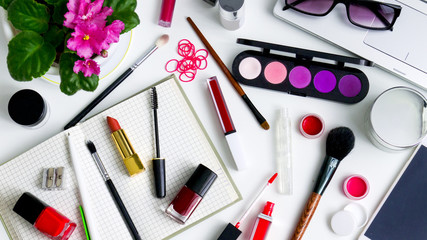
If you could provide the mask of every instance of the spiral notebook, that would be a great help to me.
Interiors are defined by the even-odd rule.
[[[70,131],[76,139],[76,149],[84,170],[85,181],[91,194],[89,199],[93,202],[97,228],[103,240],[124,240],[132,238],[85,144],[86,139],[93,141],[102,160],[142,238],[151,240],[168,239],[200,222],[240,200],[241,196],[223,163],[174,75],[171,76],[157,83],[159,131],[161,152],[166,161],[167,196],[163,199],[156,198],[155,194],[151,161],[155,153],[151,103],[149,88],[130,98],[100,113],[77,126],[60,133],[21,155],[0,166],[0,213],[13,239],[44,239],[43,235],[22,218],[12,211],[14,205],[23,192],[30,192],[75,222],[79,225],[70,239],[86,239],[79,210],[79,195],[69,153],[66,132]],[[208,167],[217,174],[218,178],[185,225],[177,224],[163,212],[200,163]],[[130,141],[147,169],[142,173],[130,177],[111,137],[106,119],[107,115],[116,118],[129,137]],[[65,166],[65,190],[46,191],[41,189],[43,168],[56,167]]]

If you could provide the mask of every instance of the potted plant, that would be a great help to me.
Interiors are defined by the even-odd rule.
[[[128,32],[139,24],[139,18],[135,11],[137,0],[12,0],[0,0],[0,6],[7,10],[8,19],[18,32],[8,43],[8,49],[7,64],[10,75],[17,81],[28,81],[42,76],[55,64],[59,66],[60,88],[62,92],[68,95],[72,95],[81,89],[88,91],[94,91],[98,85],[100,68],[95,58],[97,56],[108,57],[108,50],[111,44],[119,41],[120,34]]]

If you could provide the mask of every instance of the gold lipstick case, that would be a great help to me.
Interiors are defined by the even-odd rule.
[[[127,169],[130,175],[131,176],[132,176],[146,170],[142,163],[139,157],[133,148],[126,134],[123,129],[121,129],[116,131],[111,134],[114,141],[117,147]]]

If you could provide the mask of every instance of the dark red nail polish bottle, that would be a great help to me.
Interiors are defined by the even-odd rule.
[[[182,224],[186,222],[203,198],[215,180],[216,180],[217,176],[214,172],[205,166],[200,163],[194,172],[186,183],[179,192],[171,203],[166,210],[166,213],[173,219]]]
[[[31,194],[32,193],[25,192],[19,199],[12,210],[18,214],[33,225],[37,229],[51,239],[58,240],[65,240],[69,239],[69,238],[76,227],[76,224],[72,222],[66,217]]]

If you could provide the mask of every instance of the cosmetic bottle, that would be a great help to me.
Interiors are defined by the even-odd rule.
[[[271,217],[274,205],[275,204],[271,202],[267,202],[262,213],[259,214],[251,234],[250,240],[264,240],[266,236],[272,221],[272,217]]]
[[[244,22],[244,0],[219,0],[220,12],[219,10],[221,24],[227,29],[230,30],[236,30],[240,28],[243,24]]]
[[[288,195],[292,195],[293,190],[292,161],[292,147],[291,124],[291,120],[289,116],[289,112],[287,108],[281,108],[279,114],[276,124],[276,156],[278,172],[279,180],[279,192]]]
[[[12,120],[22,126],[34,129],[38,128],[42,126],[46,123],[49,116],[50,115],[49,106],[40,94],[33,90],[29,89],[24,89],[17,92],[13,95],[9,101],[8,106],[8,113]]]
[[[211,170],[205,166],[200,163],[194,172],[170,204],[166,210],[166,213],[173,219],[179,223],[183,224],[186,222],[197,207],[217,177],[217,175]]]
[[[33,225],[37,229],[51,239],[58,240],[67,240],[71,235],[76,227],[76,224],[60,213],[37,198],[29,192],[25,192],[18,200],[13,209],[14,213],[15,212]]]
[[[165,27],[171,27],[172,20],[175,4],[176,0],[163,0],[162,2],[161,11],[158,23],[158,25]]]

